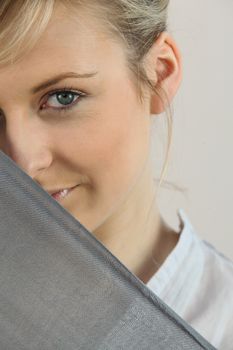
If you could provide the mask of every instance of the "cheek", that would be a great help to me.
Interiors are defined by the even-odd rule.
[[[115,99],[108,99],[108,103],[99,104],[97,109],[88,116],[87,121],[80,125],[80,129],[73,132],[73,140],[75,140],[70,147],[69,153],[73,155],[73,161],[76,162],[77,170],[82,172],[89,180],[94,191],[101,191],[101,193],[106,195],[111,193],[116,195],[126,191],[132,185],[142,168],[148,149],[148,137],[149,135],[148,122],[139,110],[134,100],[124,98],[121,103],[113,101]]]
[[[92,213],[95,217],[97,208],[101,216],[110,211],[120,203],[122,202],[136,182],[142,171],[148,154],[149,144],[149,131],[150,126],[149,119],[138,103],[134,93],[127,85],[125,90],[121,89],[120,93],[112,88],[107,89],[107,93],[94,101],[82,114],[82,118],[77,117],[74,122],[68,124],[59,131],[62,141],[57,142],[55,147],[62,160],[63,158],[66,167],[76,174],[77,178],[81,177],[88,186],[84,186],[84,190],[79,210],[79,215],[83,209],[83,220],[88,213]],[[86,218],[83,222],[89,222],[90,219]],[[55,138],[59,141],[59,135]]]

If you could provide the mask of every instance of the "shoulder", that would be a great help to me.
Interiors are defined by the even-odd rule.
[[[233,268],[233,262],[210,243],[203,240],[203,250],[205,259],[202,281],[205,287],[204,293],[208,294],[209,298],[208,309],[213,308],[212,323],[214,320],[219,336],[219,347],[221,344],[221,349],[229,349],[232,347],[233,339]]]
[[[184,312],[183,317],[208,340],[218,349],[228,350],[232,349],[233,337],[233,261],[227,257],[209,242],[200,237],[185,213],[181,210],[181,214],[186,226],[188,233],[192,239],[192,244],[190,245],[189,258],[185,261],[192,260],[192,267],[189,271],[190,275],[196,276],[195,281],[189,280],[190,284],[189,290],[191,297],[187,307]],[[198,274],[193,273],[197,270],[198,265]]]
[[[214,346],[220,350],[232,350],[233,337],[233,262],[210,243],[202,239],[193,226],[183,209],[179,209],[178,213],[181,220],[181,230],[179,239],[177,244],[160,268],[147,284],[153,291],[179,315],[205,338]]]
[[[233,262],[210,243],[205,240],[200,239],[199,244],[200,249],[202,252],[203,260],[201,277],[198,284],[198,288],[193,299],[192,310],[189,310],[189,322],[196,328],[219,349],[229,350],[232,348],[233,338]]]
[[[221,313],[223,313],[222,309],[224,305],[228,304],[228,310],[231,309],[232,313],[228,313],[233,319],[233,261],[227,257],[215,247],[210,243],[205,240],[200,240],[200,247],[203,253],[203,269],[201,283],[205,288],[203,288],[203,293],[208,292],[208,293],[216,303],[219,302],[219,308],[221,309]]]
[[[205,259],[205,266],[206,272],[208,271],[211,280],[215,282],[216,287],[227,292],[229,291],[229,287],[233,287],[233,261],[227,257],[214,246],[210,243],[203,239],[201,242],[204,255]]]

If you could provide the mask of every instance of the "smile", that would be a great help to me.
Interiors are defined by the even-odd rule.
[[[74,187],[69,189],[64,189],[60,191],[53,194],[52,195],[53,198],[58,201],[61,200],[69,195],[71,191],[72,193],[73,189],[75,189],[78,185]]]

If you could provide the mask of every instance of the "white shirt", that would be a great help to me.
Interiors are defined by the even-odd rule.
[[[184,226],[181,231],[179,240],[175,247],[167,257],[162,265],[146,284],[152,291],[214,346],[220,350],[233,350],[233,262],[226,257],[207,241],[201,239],[196,233],[183,209],[179,208],[177,212],[181,221]]]

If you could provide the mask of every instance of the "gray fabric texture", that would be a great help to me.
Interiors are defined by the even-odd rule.
[[[84,227],[7,156],[0,151],[0,305],[0,350],[74,350],[89,349],[112,350],[159,349],[163,350],[176,349],[183,350],[216,349],[161,300],[141,281],[132,273]]]

